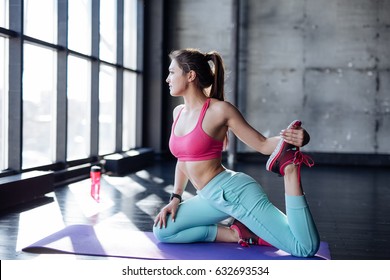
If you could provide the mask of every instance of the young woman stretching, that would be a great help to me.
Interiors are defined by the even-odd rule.
[[[308,257],[315,255],[319,247],[319,235],[304,195],[300,180],[300,168],[302,163],[312,166],[312,161],[298,149],[309,141],[309,136],[298,121],[292,122],[287,129],[282,131],[280,137],[266,138],[249,125],[237,109],[232,105],[224,100],[224,68],[221,56],[216,51],[205,54],[193,49],[183,49],[170,53],[171,62],[167,79],[171,96],[183,97],[184,103],[173,110],[173,123],[169,145],[172,153],[177,159],[174,182],[174,188],[170,201],[156,216],[153,230],[156,237],[160,242],[175,243],[206,242],[238,242],[245,247],[249,244],[272,245],[295,256]],[[252,178],[246,174],[226,169],[222,164],[221,156],[229,129],[245,144],[262,154],[271,155],[265,169],[284,176],[286,215],[271,203],[261,186]],[[197,191],[197,195],[185,201],[181,198],[189,179]],[[230,227],[218,225],[218,223],[230,217],[236,218]]]

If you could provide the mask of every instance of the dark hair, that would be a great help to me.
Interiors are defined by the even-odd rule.
[[[196,49],[183,49],[172,51],[169,55],[170,59],[176,61],[181,69],[186,73],[189,73],[192,69],[196,74],[196,83],[199,88],[206,94],[206,89],[211,86],[209,97],[215,98],[222,101],[225,99],[224,94],[224,68],[223,61],[219,53],[215,51],[209,52],[205,54]],[[210,60],[213,63],[210,66]]]

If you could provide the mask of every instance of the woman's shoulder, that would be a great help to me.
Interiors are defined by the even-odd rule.
[[[214,98],[210,98],[210,108],[219,112],[223,112],[227,113],[232,110],[236,110],[236,107],[228,101],[222,101]]]
[[[184,104],[180,104],[176,106],[173,111],[175,111],[173,112],[177,111],[181,110],[184,106]]]
[[[176,106],[173,110],[173,117],[175,120],[181,110],[184,108],[184,104],[180,104]]]
[[[216,118],[222,119],[226,122],[233,120],[241,119],[242,118],[242,114],[241,113],[237,107],[231,103],[227,101],[222,101],[214,99],[213,99],[211,103],[210,109],[211,109],[213,117]]]

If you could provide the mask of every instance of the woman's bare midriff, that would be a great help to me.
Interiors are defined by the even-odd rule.
[[[179,161],[178,166],[180,169],[187,177],[192,184],[197,190],[201,190],[209,181],[221,172],[225,170],[223,166],[220,158],[215,159],[200,161]]]

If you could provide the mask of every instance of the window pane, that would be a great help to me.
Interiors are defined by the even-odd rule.
[[[0,27],[7,28],[8,28],[9,24],[8,23],[8,0],[0,0]]]
[[[22,168],[28,168],[48,164],[53,162],[54,153],[55,119],[56,74],[56,53],[48,49],[35,46],[36,45],[24,44],[24,51],[23,91],[23,141]]]
[[[124,71],[124,72],[123,107],[123,145],[122,150],[130,150],[136,146],[136,132],[137,134],[136,127],[136,82],[137,74],[129,71]]]
[[[92,0],[68,0],[69,13],[68,14],[68,45],[69,49],[89,55],[91,54],[91,6]]]
[[[24,0],[24,33],[29,36],[33,37],[52,43],[57,43],[57,0]]]
[[[100,59],[104,60],[108,62],[116,63],[116,45],[117,23],[116,25],[117,19],[116,12],[117,8],[116,3],[118,1],[106,0],[101,0],[100,3],[100,46],[99,44],[100,50]]]
[[[67,160],[74,160],[88,157],[90,154],[90,93],[91,90],[90,85],[91,74],[90,76],[91,66],[89,61],[70,55],[68,58],[68,80],[67,84],[68,112],[67,155]]]
[[[136,59],[137,55],[137,0],[125,0],[124,3],[124,62],[124,66],[128,68],[135,69],[137,68],[137,63]]]
[[[100,65],[99,82],[99,154],[102,155],[114,152],[115,150],[115,138],[116,116],[116,72],[115,68],[105,65]]]
[[[0,61],[5,62],[0,64],[0,170],[4,170],[8,167],[7,160],[7,151],[8,135],[7,131],[8,125],[7,126],[8,114],[7,105],[8,101],[7,97],[8,93],[8,54],[7,50],[8,40],[4,38],[0,37]]]

